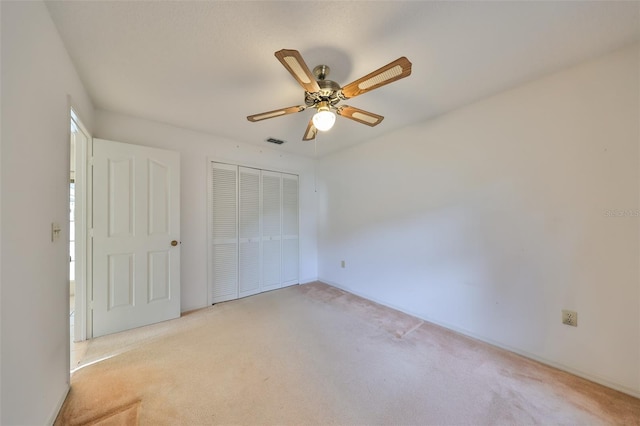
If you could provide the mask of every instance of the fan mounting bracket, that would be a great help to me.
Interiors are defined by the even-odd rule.
[[[329,75],[330,71],[330,67],[326,65],[321,64],[314,67],[313,72],[312,72],[316,79],[317,80],[325,80],[328,75]]]

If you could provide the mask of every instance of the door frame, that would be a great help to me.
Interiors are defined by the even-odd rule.
[[[75,296],[74,333],[73,340],[79,342],[91,337],[91,333],[89,309],[91,300],[87,290],[91,288],[91,265],[88,261],[91,251],[90,237],[91,219],[92,215],[90,199],[91,175],[88,171],[92,148],[92,137],[72,105],[69,109],[70,114],[69,123],[73,122],[86,137],[85,141],[75,140],[75,209],[76,213],[75,220]]]

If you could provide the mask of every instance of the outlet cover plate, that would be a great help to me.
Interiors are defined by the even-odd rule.
[[[578,316],[576,311],[566,310],[562,310],[562,323],[568,325],[572,326],[577,327],[578,321]]]

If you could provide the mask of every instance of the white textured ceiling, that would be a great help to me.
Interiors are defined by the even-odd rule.
[[[330,78],[342,86],[404,55],[414,64],[409,77],[348,101],[349,105],[386,116],[380,125],[373,128],[339,117],[332,131],[318,133],[318,156],[365,141],[392,130],[436,116],[492,94],[637,41],[640,37],[640,2],[404,2],[261,1],[257,2],[123,1],[47,1],[48,9],[96,107],[303,155],[314,156],[314,143],[301,141],[312,110],[255,123],[246,121],[248,115],[304,103],[303,90],[272,53],[283,48],[299,50],[310,68],[322,63],[331,66]],[[279,147],[264,142],[269,136],[287,141]]]

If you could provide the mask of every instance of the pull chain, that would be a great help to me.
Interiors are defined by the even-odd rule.
[[[316,136],[314,139],[314,189],[315,193],[317,193],[317,147],[318,133],[320,132],[316,132]]]

